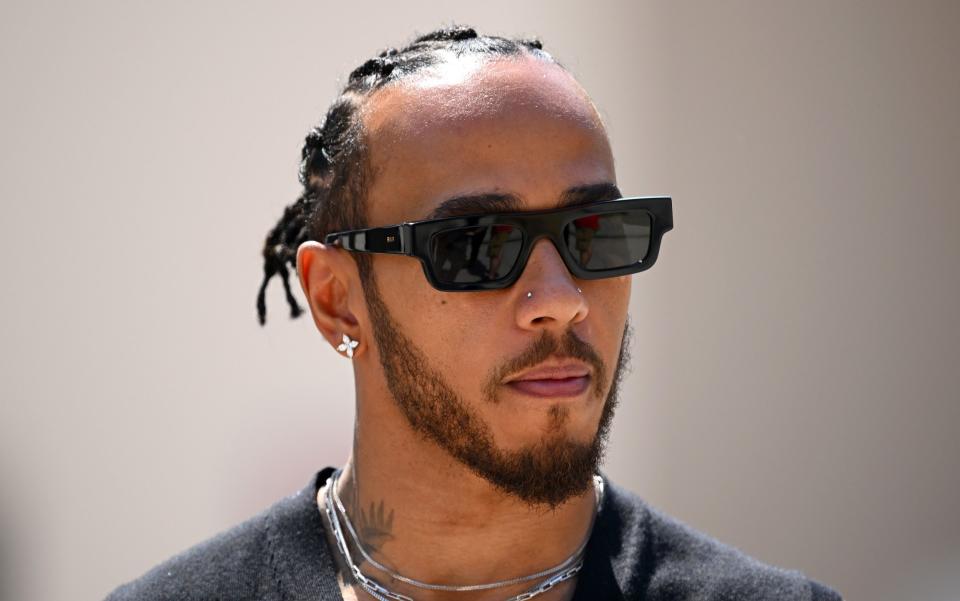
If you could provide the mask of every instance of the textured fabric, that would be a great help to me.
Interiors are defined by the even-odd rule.
[[[799,573],[766,565],[679,522],[605,479],[606,496],[587,547],[585,562],[576,587],[575,601],[600,600],[665,601],[840,601],[839,594]],[[164,562],[132,582],[119,587],[108,596],[106,601],[203,601],[210,600],[235,601],[343,601],[336,580],[333,558],[325,538],[323,522],[316,504],[316,493],[334,470],[328,467],[315,475],[303,489],[247,521]]]

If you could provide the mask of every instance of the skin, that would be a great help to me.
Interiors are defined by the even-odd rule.
[[[556,505],[530,503],[493,485],[412,427],[389,390],[371,323],[370,310],[356,264],[345,250],[307,241],[298,251],[298,274],[318,330],[336,348],[344,333],[361,342],[353,358],[357,414],[353,452],[338,485],[366,547],[375,557],[405,575],[429,582],[466,584],[505,579],[539,571],[562,561],[587,538],[595,514],[594,491],[589,487]],[[495,447],[507,453],[533,447],[547,439],[588,444],[595,439],[621,346],[630,294],[629,276],[583,281],[572,277],[550,240],[538,241],[518,282],[508,289],[465,293],[436,291],[426,280],[419,260],[406,256],[373,255],[373,270],[382,302],[406,338],[422,352],[435,372],[487,427]],[[527,57],[481,62],[470,59],[447,63],[416,79],[406,79],[373,93],[362,112],[373,176],[368,188],[368,224],[382,226],[426,218],[445,199],[468,194],[507,193],[519,198],[522,211],[554,208],[569,187],[616,182],[611,147],[597,112],[581,86],[562,68]],[[578,396],[546,399],[524,394],[501,382],[490,385],[490,377],[545,335],[559,339],[569,330],[588,345],[609,369],[601,390],[594,390],[598,374],[593,373],[589,389]],[[501,599],[525,590],[523,585],[475,593],[434,593],[391,583],[391,589],[423,599]],[[570,598],[575,584],[572,580],[539,597],[545,600]]]

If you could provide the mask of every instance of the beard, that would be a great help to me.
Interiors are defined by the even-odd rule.
[[[617,364],[611,374],[597,352],[569,329],[560,337],[546,331],[523,353],[493,370],[482,392],[487,402],[498,403],[496,391],[505,376],[535,365],[550,357],[579,359],[593,366],[593,395],[599,402],[609,379],[610,385],[595,434],[589,443],[573,440],[565,434],[563,425],[568,413],[559,406],[550,407],[550,429],[540,441],[516,450],[504,450],[496,447],[491,427],[451,387],[437,370],[432,367],[425,354],[401,330],[384,304],[371,269],[361,279],[380,359],[387,385],[399,408],[414,431],[436,444],[469,469],[501,491],[515,496],[530,505],[546,505],[553,508],[593,487],[593,477],[603,460],[610,426],[618,398],[619,386],[629,361],[630,323],[625,323]]]

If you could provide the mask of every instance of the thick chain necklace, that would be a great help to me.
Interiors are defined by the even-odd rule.
[[[325,496],[325,509],[338,549],[356,582],[369,594],[379,601],[415,601],[412,597],[391,591],[374,579],[366,576],[354,562],[342,530],[344,525],[354,544],[366,561],[392,578],[419,588],[455,592],[486,590],[504,587],[540,578],[546,578],[543,582],[524,592],[510,598],[506,601],[525,601],[541,594],[576,575],[583,567],[583,557],[587,541],[583,542],[574,553],[557,565],[533,574],[496,582],[471,585],[452,585],[427,583],[395,573],[371,557],[362,545],[336,489],[338,480],[342,470],[337,469],[328,481]],[[602,504],[604,488],[602,477],[595,475],[594,480],[597,514]],[[340,520],[342,514],[343,526]]]

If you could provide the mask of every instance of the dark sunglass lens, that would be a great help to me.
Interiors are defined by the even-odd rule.
[[[589,215],[573,220],[564,227],[564,240],[569,250],[583,268],[591,271],[621,268],[641,262],[646,256],[650,248],[651,220],[650,214],[641,210]]]
[[[430,243],[430,257],[436,277],[441,281],[447,283],[468,284],[498,280],[504,277],[514,266],[522,248],[523,238],[522,231],[515,226],[502,224],[486,226],[473,226],[440,231],[433,236]]]

